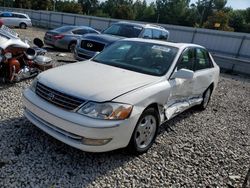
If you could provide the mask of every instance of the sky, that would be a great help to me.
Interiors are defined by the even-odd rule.
[[[250,0],[227,0],[227,5],[225,6],[230,6],[234,9],[245,9],[249,7],[250,7]],[[192,3],[196,2],[198,0],[191,0]]]

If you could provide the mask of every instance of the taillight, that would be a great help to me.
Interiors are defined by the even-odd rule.
[[[56,35],[52,37],[55,39],[56,40],[64,38],[64,35]]]

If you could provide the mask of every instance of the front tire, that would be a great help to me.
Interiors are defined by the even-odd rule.
[[[74,42],[72,42],[70,43],[68,48],[71,53],[74,53],[76,47],[76,43]]]
[[[141,154],[145,152],[151,147],[155,140],[157,135],[158,129],[159,120],[158,119],[157,112],[152,108],[147,108],[142,114],[137,123],[129,143],[128,148],[131,153],[136,154]]]
[[[26,29],[27,27],[28,26],[24,23],[20,23],[19,27],[22,29]]]

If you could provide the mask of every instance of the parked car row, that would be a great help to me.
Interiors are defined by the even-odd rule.
[[[97,31],[89,27],[81,26],[65,26],[46,32],[44,42],[48,45],[72,51],[77,59],[87,61],[57,67],[40,73],[34,80],[30,87],[24,90],[23,94],[24,114],[34,125],[55,138],[69,145],[84,151],[95,152],[103,152],[126,147],[133,153],[141,154],[147,151],[155,141],[158,129],[160,125],[186,110],[195,106],[201,110],[206,109],[212,94],[217,86],[219,77],[219,68],[209,52],[203,47],[199,45],[182,43],[174,43],[168,42],[169,32],[165,29],[159,26],[148,24],[142,24],[123,22],[117,22],[102,32]]]

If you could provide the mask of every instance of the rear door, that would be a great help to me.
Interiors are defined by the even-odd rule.
[[[195,97],[201,96],[204,92],[210,85],[213,81],[214,70],[213,65],[208,53],[205,49],[201,48],[195,48],[195,54],[194,73],[194,80],[193,78],[194,83],[193,86],[192,95]]]

